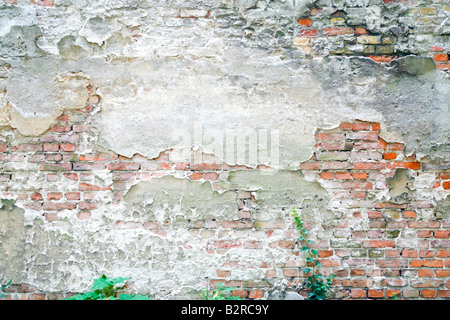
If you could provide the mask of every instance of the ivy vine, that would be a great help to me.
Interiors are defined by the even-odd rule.
[[[310,245],[314,243],[314,241],[307,239],[308,231],[305,227],[300,214],[295,207],[291,212],[293,216],[296,228],[299,232],[298,242],[302,252],[306,254],[307,267],[302,269],[303,272],[308,275],[304,282],[304,286],[310,290],[308,300],[324,300],[329,297],[331,289],[333,275],[329,276],[324,276],[320,270],[322,266],[318,258],[319,251],[310,247]]]

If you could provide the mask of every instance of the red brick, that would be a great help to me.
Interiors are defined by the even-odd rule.
[[[78,204],[78,208],[81,210],[93,210],[98,209],[98,207],[95,203],[87,202],[79,202]]]
[[[440,277],[449,278],[450,280],[450,270],[446,269],[447,270],[439,269],[437,270],[436,271],[436,277]]]
[[[348,162],[343,162],[335,161],[333,162],[322,162],[320,165],[321,169],[324,170],[341,170],[350,169],[352,168],[352,164]]]
[[[263,247],[263,243],[260,241],[248,241],[244,242],[244,248],[249,249],[261,249]]]
[[[366,191],[358,191],[352,190],[350,193],[350,198],[355,199],[365,199],[366,197]]]
[[[374,206],[375,208],[380,209],[384,208],[399,209],[403,209],[407,207],[407,204],[399,204],[388,202],[379,202],[377,201]]]
[[[250,290],[249,298],[252,299],[262,299],[264,296],[264,291],[260,289],[253,289],[255,290]]]
[[[417,218],[417,213],[413,211],[403,211],[402,214],[402,218]]]
[[[298,277],[299,275],[299,270],[297,269],[283,269],[283,275],[286,277]]]
[[[321,172],[320,174],[320,178],[323,179],[333,179],[334,177],[334,173],[332,172]]]
[[[338,140],[342,141],[345,140],[345,135],[340,133],[316,133],[315,137],[316,137],[317,140]]]
[[[308,26],[312,25],[313,21],[311,19],[307,18],[302,18],[304,19],[299,19],[298,22],[299,25]]]
[[[450,70],[450,63],[436,63],[436,68],[440,70],[446,69]]]
[[[54,211],[68,210],[72,210],[76,208],[77,204],[75,203],[61,203],[45,202],[43,205],[43,210]]]
[[[222,227],[224,228],[243,229],[248,229],[253,227],[253,223],[250,221],[243,221],[239,220],[237,221],[225,221],[222,223]]]
[[[362,35],[369,34],[369,30],[368,32],[365,28],[361,27],[356,27],[355,30],[355,35]]]
[[[99,155],[97,154],[83,154],[85,155],[80,155],[79,157],[79,161],[97,161],[99,159]]]
[[[43,151],[46,152],[57,152],[59,149],[59,145],[57,144],[48,143],[44,143],[43,146]]]
[[[402,143],[390,143],[387,145],[387,149],[390,150],[395,150],[402,151],[404,149],[405,145]]]
[[[221,163],[190,163],[189,167],[190,167],[191,170],[198,171],[207,171],[218,170],[222,170],[223,166],[223,164]]]
[[[354,298],[365,298],[367,297],[367,293],[366,290],[358,289],[351,289],[351,297]]]
[[[72,168],[72,164],[70,163],[50,164],[52,163],[42,163],[44,164],[39,164],[39,170],[42,171],[70,171]]]
[[[137,163],[128,163],[122,162],[124,163],[112,163],[108,164],[108,170],[115,171],[115,170],[120,171],[134,171],[139,170],[139,166],[141,166]]]
[[[208,173],[203,173],[202,176],[205,180],[217,180],[218,178],[218,174],[215,172],[206,172]]]
[[[437,251],[436,254],[437,257],[445,258],[449,258],[450,256],[450,250],[445,249],[441,249]]]
[[[76,150],[76,145],[68,143],[64,143],[66,144],[60,144],[60,147],[62,151],[67,152],[72,152]]]
[[[211,243],[211,247],[217,249],[227,249],[238,248],[242,246],[242,243],[238,240],[234,241],[228,240],[216,240],[218,241],[214,241]]]
[[[281,240],[279,241],[273,242],[269,244],[269,247],[273,248],[277,248],[292,249],[295,247],[295,242],[293,241]]]
[[[300,169],[305,170],[320,170],[320,163],[318,162],[310,162],[308,163],[300,163]]]
[[[434,250],[426,250],[422,249],[420,250],[419,251],[419,257],[424,258],[432,258],[436,255],[435,254]]]
[[[436,230],[434,233],[435,238],[443,238],[448,239],[450,236],[450,230]]]
[[[34,193],[30,196],[31,200],[36,201],[41,201],[43,200],[43,196],[39,193],[35,193],[37,192]]]
[[[345,287],[353,287],[358,288],[371,287],[373,284],[373,280],[367,279],[343,279],[341,284]]]
[[[323,30],[323,34],[328,36],[339,35],[353,34],[354,32],[352,28],[346,27],[334,27],[330,28],[324,28]]]
[[[82,191],[106,191],[111,189],[111,187],[110,186],[106,187],[101,187],[99,186],[86,183],[80,183],[79,186],[79,190]]]
[[[382,170],[386,168],[386,163],[382,162],[354,162],[353,165],[354,169],[357,170]]]
[[[65,125],[60,126],[62,125],[58,125],[51,127],[49,130],[49,132],[68,132],[72,130],[72,127],[69,125],[63,126]]]
[[[45,294],[39,293],[32,293],[28,296],[28,300],[45,300]]]
[[[367,179],[367,173],[363,172],[354,172],[356,173],[352,173],[352,175],[353,179],[358,180],[363,180]]]
[[[439,297],[444,298],[450,298],[450,290],[437,290],[438,294]]]
[[[370,142],[358,141],[354,143],[354,149],[357,150],[363,150],[386,149],[387,145],[386,143],[382,141],[378,142]]]
[[[449,190],[450,188],[450,181],[446,181],[442,183],[442,185],[445,190]]]
[[[369,55],[368,57],[373,60],[380,63],[382,62],[382,56],[378,55]]]
[[[432,237],[433,235],[433,231],[431,230],[421,230],[417,232],[417,236],[420,238],[425,238]]]
[[[416,268],[427,267],[432,267],[439,268],[443,267],[443,261],[441,260],[429,259],[426,259],[422,260],[411,260],[410,263],[410,267]]]
[[[418,272],[418,276],[421,277],[425,277],[432,278],[436,275],[435,274],[434,270],[430,269],[420,269]]]
[[[395,293],[396,296],[400,296],[401,295],[401,291],[397,289],[387,289],[385,293],[385,296],[391,298],[392,298]]]
[[[65,196],[67,200],[80,200],[80,198],[81,194],[78,192],[67,192],[69,193],[65,193]]]
[[[365,181],[343,181],[341,182],[340,183],[340,187],[344,189],[355,189],[366,190],[370,190],[373,188],[373,184],[371,182]]]
[[[41,6],[52,7],[54,4],[54,0],[31,0],[31,3],[36,4],[39,6]]]
[[[77,163],[73,163],[73,170],[76,171],[83,171],[98,170],[102,170],[106,168],[106,164],[102,163],[87,163],[79,162]]]
[[[248,297],[248,291],[246,290],[233,290],[232,292],[232,296],[235,297],[245,298]]]
[[[65,177],[71,180],[78,180],[78,174],[76,173],[64,173],[64,177]]]
[[[445,49],[441,46],[435,45],[437,46],[431,46],[430,49],[431,52],[439,52],[444,50]]]
[[[420,162],[389,162],[388,161],[387,166],[389,169],[402,168],[407,168],[411,169],[416,170],[420,169]]]
[[[64,114],[60,116],[59,116],[54,120],[58,121],[67,122],[69,119],[69,117],[66,113],[64,116]]]
[[[383,290],[371,289],[369,289],[368,292],[368,297],[371,298],[382,298],[384,297],[384,293]]]
[[[345,150],[346,146],[345,141],[324,141],[319,143],[319,146],[321,150],[328,150],[332,151],[337,150]]]
[[[49,200],[60,200],[63,196],[63,194],[59,192],[56,192],[52,193],[48,193],[47,198]]]
[[[369,131],[368,132],[362,131],[358,131],[356,132],[352,132],[347,135],[347,138],[351,140],[358,140],[377,141],[378,139],[378,133]]]
[[[391,247],[395,247],[395,242],[391,240],[365,240],[367,241],[363,241],[363,247],[370,248],[376,248]]]
[[[423,289],[425,290],[421,290],[420,293],[424,298],[435,298],[436,296],[436,290],[430,289]]]
[[[383,156],[384,159],[387,160],[392,160],[397,158],[397,154],[395,153],[384,153]]]
[[[409,258],[417,258],[418,256],[417,250],[409,249],[403,249],[401,253],[402,257]]]
[[[189,178],[192,180],[200,180],[202,175],[201,172],[196,172],[191,174],[190,173]]]
[[[448,55],[444,53],[437,53],[439,54],[434,54],[433,59],[436,61],[448,61]]]
[[[318,30],[316,29],[305,29],[307,30],[302,30],[300,31],[301,35],[301,36],[305,37],[309,37],[316,36],[318,34]]]
[[[437,179],[446,180],[450,180],[450,172],[441,172],[437,174]]]
[[[368,211],[368,215],[369,219],[378,219],[383,218],[383,214],[382,216],[381,212],[377,211]]]
[[[350,180],[352,177],[353,176],[349,173],[351,172],[336,172],[336,178],[342,180]]]
[[[89,132],[90,130],[90,125],[84,124],[81,124],[77,125],[73,125],[73,131],[76,132]]]

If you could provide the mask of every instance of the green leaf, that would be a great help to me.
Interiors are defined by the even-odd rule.
[[[301,270],[305,273],[309,273],[311,269],[309,268],[304,268]]]
[[[318,255],[318,251],[315,249],[311,249],[311,251],[314,255]]]
[[[303,251],[307,251],[309,248],[305,246],[304,246],[300,249]]]

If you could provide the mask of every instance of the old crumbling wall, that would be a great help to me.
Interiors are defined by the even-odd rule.
[[[204,287],[222,282],[237,289],[232,293],[250,299],[273,297],[287,291],[308,295],[303,286],[305,259],[300,249],[290,210],[296,206],[302,214],[326,274],[335,274],[332,298],[379,299],[395,296],[407,299],[444,299],[450,297],[449,158],[449,8],[444,1],[223,0],[157,1],[9,0],[0,5],[0,235],[0,283],[14,279],[5,299],[57,299],[89,289],[93,278],[103,275],[131,277],[131,291],[157,299],[198,298]]]

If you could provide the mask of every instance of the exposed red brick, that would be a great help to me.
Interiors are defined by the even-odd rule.
[[[369,34],[369,31],[366,29],[362,27],[355,27],[355,35],[362,35]]]
[[[328,28],[324,28],[323,30],[323,34],[328,36],[339,35],[353,34],[354,32],[355,31],[351,28],[347,27],[330,27]]]
[[[444,53],[437,53],[439,54],[434,54],[433,59],[436,61],[448,61],[448,55]]]
[[[313,21],[311,19],[307,18],[302,18],[298,20],[298,24],[304,26],[308,26],[312,25]]]
[[[317,35],[318,34],[318,30],[316,29],[305,29],[300,31],[301,36],[306,37],[312,37]]]
[[[111,163],[107,165],[108,170],[112,170],[112,171],[116,170],[123,171],[134,171],[138,170],[140,165],[137,163],[129,163],[121,162],[119,163]]]

